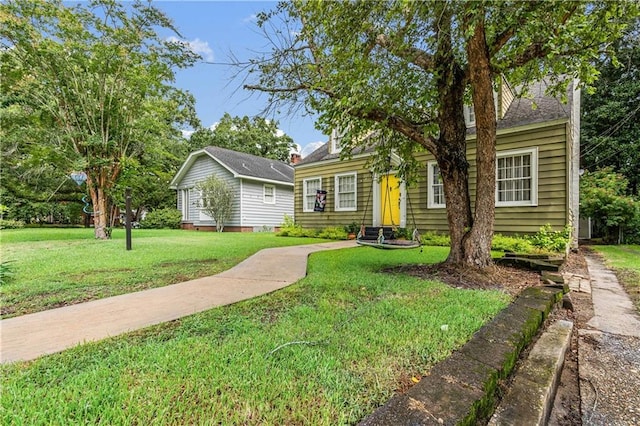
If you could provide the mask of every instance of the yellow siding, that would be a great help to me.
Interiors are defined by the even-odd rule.
[[[542,225],[549,223],[556,229],[560,229],[568,223],[567,202],[567,122],[560,122],[549,126],[501,134],[497,137],[497,152],[538,147],[538,206],[496,207],[495,214],[495,233],[536,233]],[[296,222],[305,227],[341,226],[354,221],[361,223],[365,205],[371,190],[371,175],[365,167],[366,158],[358,158],[346,161],[322,162],[295,170],[295,208]],[[418,229],[422,231],[430,231],[448,232],[446,209],[427,209],[427,174],[426,163],[434,159],[429,153],[421,153],[416,158],[425,165],[421,170],[418,182],[408,189],[408,193]],[[358,171],[358,212],[334,212],[334,177],[337,173]],[[327,205],[324,213],[302,213],[302,179],[321,175],[323,189],[328,191]],[[476,185],[475,181],[476,171],[475,160],[476,150],[474,137],[467,140],[470,181],[470,191],[473,203]],[[411,211],[407,205],[407,226],[414,226]],[[364,223],[371,223],[370,206]]]

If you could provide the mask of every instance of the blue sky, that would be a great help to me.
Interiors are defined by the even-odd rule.
[[[253,116],[259,114],[266,106],[266,97],[242,89],[240,80],[231,80],[234,70],[228,65],[230,52],[242,60],[254,56],[256,51],[266,51],[267,42],[257,28],[255,16],[259,11],[273,9],[277,2],[265,1],[210,1],[155,1],[154,5],[165,12],[172,19],[186,41],[208,62],[213,64],[200,63],[187,70],[178,70],[176,84],[180,88],[190,91],[196,97],[196,109],[203,126],[211,126],[227,112],[233,116]],[[273,118],[279,122],[279,127],[301,147],[303,155],[309,154],[319,143],[327,140],[326,136],[314,128],[314,117],[292,116],[266,117]]]

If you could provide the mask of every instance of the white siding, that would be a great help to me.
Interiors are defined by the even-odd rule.
[[[281,185],[266,184],[271,186],[275,186],[275,204],[264,203],[264,183],[244,179],[242,182],[242,226],[249,227],[276,227],[283,223],[285,214],[291,216],[294,214],[293,187]]]
[[[178,194],[178,203],[177,208],[181,210],[182,204],[181,189],[190,188],[190,194],[189,219],[185,222],[191,222],[195,225],[214,225],[215,221],[200,221],[201,216],[200,210],[197,206],[200,197],[198,192],[195,188],[196,183],[205,179],[214,173],[218,178],[225,180],[233,189],[236,195],[231,219],[224,226],[241,226],[240,219],[240,187],[239,180],[233,177],[230,172],[208,156],[204,155],[196,159],[177,186]]]

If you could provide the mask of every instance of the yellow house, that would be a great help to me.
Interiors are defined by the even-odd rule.
[[[530,88],[531,98],[515,98],[507,84],[502,84],[501,92],[495,97],[498,114],[496,180],[495,233],[536,233],[542,225],[549,224],[558,231],[568,224],[574,227],[574,238],[578,236],[579,123],[580,93],[575,84],[570,85],[567,104],[544,94],[545,84],[539,83]],[[329,141],[295,165],[294,186],[294,209],[296,222],[304,227],[316,228],[345,225],[354,222],[368,226],[393,226],[410,228],[417,227],[420,232],[431,231],[447,232],[446,208],[442,183],[434,157],[426,152],[417,157],[423,165],[417,184],[408,187],[398,179],[393,169],[385,176],[375,176],[366,166],[367,159],[375,153],[370,149],[354,154],[351,159],[341,161],[339,139],[332,137]],[[475,124],[472,110],[467,109],[464,114],[467,121],[467,157],[470,164],[469,176],[471,197],[475,198]],[[327,191],[325,209],[314,209],[317,190]],[[399,165],[399,159],[392,159],[392,164]]]

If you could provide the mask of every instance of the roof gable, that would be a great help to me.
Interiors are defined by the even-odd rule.
[[[276,160],[268,159],[215,146],[209,146],[201,150],[191,153],[171,182],[170,187],[175,189],[197,158],[203,155],[207,155],[226,169],[236,178],[243,178],[272,183],[278,183],[290,186],[293,186],[293,167],[286,163]]]

